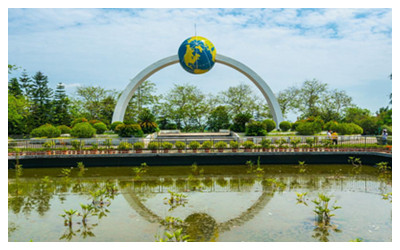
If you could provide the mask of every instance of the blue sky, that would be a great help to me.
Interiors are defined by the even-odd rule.
[[[49,77],[50,86],[54,88],[58,82],[63,82],[72,96],[77,86],[97,85],[109,89],[123,90],[134,76],[153,62],[177,53],[180,44],[187,38],[194,35],[194,23],[197,28],[197,35],[208,38],[215,46],[218,53],[235,59],[250,67],[264,79],[275,93],[314,78],[329,84],[330,89],[344,90],[353,98],[353,102],[363,108],[367,108],[374,112],[380,108],[388,105],[389,95],[392,91],[392,83],[388,77],[392,72],[392,9],[379,8],[371,9],[359,8],[295,9],[291,8],[277,9],[196,9],[192,8],[180,9],[62,9],[8,9],[8,63],[17,65],[27,70],[31,75],[40,70]],[[202,75],[192,75],[184,71],[178,63],[154,74],[148,79],[155,82],[159,93],[163,93],[173,87],[174,83],[189,83],[197,85],[205,93],[216,93],[242,83],[253,85],[245,76],[221,64],[216,64],[210,72]],[[258,92],[255,86],[253,91]]]

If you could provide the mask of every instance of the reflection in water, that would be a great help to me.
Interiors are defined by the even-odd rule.
[[[292,218],[293,231],[300,232],[291,237],[300,241],[330,241],[333,233],[346,232],[348,214],[353,214],[345,200],[340,200],[340,204],[343,208],[334,224],[314,223],[308,219],[312,216],[312,206],[296,206],[296,193],[307,193],[307,198],[314,199],[319,192],[345,192],[375,194],[381,197],[391,192],[391,172],[380,173],[369,167],[363,167],[360,173],[354,174],[351,167],[341,166],[339,175],[337,167],[316,167],[308,164],[306,172],[299,173],[299,169],[292,166],[266,169],[250,165],[252,171],[248,172],[249,166],[221,168],[199,167],[194,165],[190,167],[173,169],[146,167],[146,172],[142,172],[140,178],[135,178],[131,168],[113,168],[111,172],[101,168],[80,170],[73,168],[67,176],[59,176],[60,170],[29,170],[9,171],[8,191],[9,195],[9,240],[35,240],[35,234],[23,236],[27,233],[25,224],[30,223],[39,239],[43,238],[38,229],[41,225],[29,222],[24,223],[23,219],[37,218],[38,222],[46,215],[63,213],[61,208],[78,210],[71,223],[58,229],[58,237],[45,239],[49,241],[59,240],[68,241],[95,239],[102,241],[104,236],[120,229],[113,224],[101,223],[104,218],[111,222],[115,216],[122,227],[132,222],[120,213],[121,200],[115,205],[113,200],[121,194],[141,224],[131,227],[138,235],[146,230],[140,228],[144,221],[150,225],[158,224],[166,230],[172,232],[181,231],[181,238],[188,234],[193,241],[221,241],[229,235],[238,235],[232,240],[243,241],[256,241],[275,240],[266,235],[280,225],[280,217],[270,217],[270,203],[283,202],[282,198],[293,192],[290,204],[281,208],[285,223],[291,223],[286,220]],[[169,211],[163,209],[163,198],[168,197],[168,192],[187,195],[188,204]],[[238,234],[238,229],[246,230],[258,224],[265,228],[269,228],[262,237],[251,238],[253,233],[249,235],[244,231]],[[225,203],[240,204],[236,207],[231,206],[232,211],[228,210],[219,213],[219,207]],[[296,216],[303,218],[303,223],[309,223],[310,227],[297,228]],[[349,240],[344,238],[346,234],[337,234],[334,239]],[[175,219],[169,224],[165,222],[172,215]],[[368,235],[356,235],[356,237],[368,238]],[[112,213],[114,205],[119,213]],[[157,231],[146,231],[154,236]],[[391,223],[389,222],[389,236],[391,232]],[[119,240],[132,240],[128,237]],[[49,223],[60,223],[54,220]],[[228,198],[224,198],[223,194],[227,194]],[[92,210],[87,205],[93,205]]]

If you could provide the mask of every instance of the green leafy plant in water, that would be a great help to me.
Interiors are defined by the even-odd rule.
[[[306,198],[307,192],[303,193],[297,193],[296,191],[297,200],[297,204],[303,204],[307,206],[309,205],[306,202],[307,199]]]
[[[172,232],[166,231],[164,232],[164,236],[166,236],[166,238],[164,237],[156,236],[156,242],[186,242],[190,240],[190,236],[188,235],[183,234],[183,227]]]
[[[390,193],[382,194],[382,199],[387,200],[389,200],[392,204],[392,192],[388,192]]]
[[[64,225],[67,226],[71,227],[72,225],[72,219],[75,214],[76,214],[77,210],[69,209],[71,210],[64,210],[64,214],[59,215],[64,218]]]
[[[357,238],[353,240],[348,241],[351,242],[363,242],[363,240],[359,238]]]
[[[354,174],[360,174],[362,171],[362,163],[360,159],[360,158],[353,157],[349,157],[348,162],[352,164],[353,165],[352,172]]]
[[[299,174],[300,173],[305,173],[307,170],[306,166],[305,161],[298,161]]]
[[[148,171],[149,167],[146,163],[142,163],[140,167],[136,167],[132,168],[132,169],[134,176],[135,179],[139,179]]]
[[[388,162],[381,162],[376,164],[378,168],[378,170],[382,173],[389,173],[391,169],[389,165],[388,166]]]
[[[71,173],[71,169],[65,168],[64,167],[61,171],[61,176],[64,177],[70,177]]]
[[[23,172],[23,169],[21,164],[16,164],[15,167],[16,172],[16,176],[17,178],[21,176],[22,176]]]
[[[258,157],[257,164],[255,167],[254,164],[252,161],[247,161],[246,163],[247,169],[247,173],[250,174],[254,173],[258,175],[259,176],[264,175],[265,171],[264,172],[264,168],[261,167],[260,161],[260,157]]]
[[[193,163],[191,167],[191,174],[195,176],[200,176],[204,174],[204,170],[203,168],[199,168],[197,164],[198,163]]]
[[[95,206],[94,208],[93,204],[80,204],[82,211],[77,214],[77,215],[82,217],[82,223],[85,224],[86,224],[87,220],[88,217],[93,215],[97,215],[95,211]]]
[[[187,196],[183,194],[176,193],[172,191],[168,190],[169,195],[170,193],[170,198],[164,198],[164,203],[168,205],[170,205],[170,207],[169,211],[171,211],[177,207],[179,206],[183,206],[183,208],[188,201],[186,200]]]
[[[317,199],[312,200],[312,202],[316,205],[313,211],[317,216],[317,221],[319,224],[328,225],[330,224],[330,218],[336,215],[331,212],[341,208],[340,206],[330,205],[329,203],[331,199],[331,198],[325,195],[320,193]],[[333,202],[336,204],[337,201]]]
[[[282,190],[286,187],[286,184],[276,179],[268,178],[270,179],[266,179],[262,181],[262,185],[266,186],[271,187],[274,191],[279,189]]]

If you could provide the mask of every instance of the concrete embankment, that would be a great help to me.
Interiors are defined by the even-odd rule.
[[[196,163],[199,165],[242,165],[251,159],[255,164],[259,158],[261,164],[298,164],[299,161],[304,161],[308,164],[348,164],[349,157],[356,157],[360,159],[364,165],[374,165],[380,162],[388,162],[391,167],[392,163],[392,154],[373,152],[278,152],[255,152],[247,153],[243,152],[237,153],[230,153],[157,153],[129,154],[75,155],[58,155],[22,156],[18,157],[18,162],[25,168],[71,167],[76,165],[77,162],[83,162],[86,167],[117,166],[140,166],[141,163],[146,163],[150,166],[167,166],[190,165]],[[17,160],[13,157],[9,157],[8,162],[8,168],[14,168]]]

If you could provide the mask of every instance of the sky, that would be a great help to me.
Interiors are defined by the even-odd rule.
[[[389,77],[392,72],[392,8],[346,8],[302,9],[288,8],[279,9],[269,8],[232,9],[190,8],[105,9],[85,8],[38,8],[32,9],[8,8],[8,63],[17,65],[32,75],[39,71],[48,76],[50,86],[54,89],[59,82],[64,83],[69,94],[73,97],[77,86],[95,86],[122,91],[136,74],[158,60],[176,54],[181,43],[187,38],[196,34],[208,38],[214,45],[218,54],[225,55],[245,64],[262,77],[275,94],[292,86],[300,86],[304,81],[315,79],[328,84],[330,89],[345,90],[357,106],[376,112],[379,108],[388,106],[389,96],[392,91],[392,82]],[[167,67],[151,76],[148,80],[156,83],[157,93],[162,94],[169,90],[176,84],[190,83],[196,85],[205,93],[217,93],[242,83],[251,85],[255,93],[262,94],[247,77],[231,68],[217,63],[209,72],[199,75],[193,75],[184,71],[179,64]],[[296,114],[291,113],[287,119],[294,121]],[[20,70],[8,77],[19,76]]]

